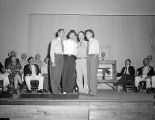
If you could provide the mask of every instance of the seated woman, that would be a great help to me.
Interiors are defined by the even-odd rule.
[[[19,84],[21,89],[22,89],[23,83],[22,84],[21,74],[20,73],[22,69],[21,65],[17,60],[16,56],[12,56],[11,59],[11,63],[8,65],[7,70],[9,74],[9,78],[10,82],[13,82],[14,84],[14,92],[12,93],[17,94],[18,82]]]
[[[149,61],[150,66],[152,66],[155,70],[155,60],[152,55],[148,55],[147,57]]]
[[[23,70],[24,68],[24,66],[28,64],[27,58],[27,54],[26,53],[22,53],[21,56],[20,64],[21,64]]]
[[[22,67],[22,73],[21,71],[22,79],[23,83],[25,81],[24,78],[23,69],[24,71],[24,66],[28,64],[27,58],[27,54],[26,53],[22,53],[21,56],[20,63]]]
[[[141,67],[137,69],[137,76],[135,78],[135,85],[136,89],[140,89],[137,87],[139,87],[139,83],[142,81],[146,81],[146,89],[147,89],[151,87],[151,78],[154,78],[151,76],[155,75],[155,72],[153,67],[149,65],[149,59],[148,58],[144,58],[143,63],[144,66]]]
[[[46,57],[44,60],[44,63],[41,68],[41,72],[44,77],[44,82],[43,87],[45,92],[48,92],[49,90],[49,81],[48,72],[48,68],[49,58]]]
[[[123,87],[123,91],[126,92],[127,92],[126,86],[128,81],[130,80],[131,81],[134,83],[134,80],[135,70],[133,66],[131,66],[131,60],[130,59],[126,59],[125,61],[125,65],[122,69],[120,74],[119,72],[117,76],[119,76],[117,77],[121,76],[120,80],[115,84],[118,85],[122,85]]]
[[[5,70],[1,62],[0,63],[0,80],[4,81],[3,82],[3,92],[6,92],[7,91],[7,87],[10,83],[8,78],[8,74],[4,72],[6,71]]]
[[[43,61],[41,61],[41,55],[40,54],[36,54],[35,57],[35,62],[34,60],[35,64],[37,64],[39,68],[39,69],[40,71],[43,63]]]
[[[4,66],[6,70],[8,66],[12,61],[11,60],[12,55],[13,56],[17,56],[17,52],[14,50],[12,50],[8,52],[8,58],[5,59],[5,63]],[[18,57],[17,59],[16,57],[17,61],[18,63],[19,61]]]
[[[44,78],[41,74],[39,68],[37,64],[34,64],[34,58],[33,57],[29,57],[28,60],[29,64],[28,64],[24,67],[24,71],[25,81],[27,85],[28,89],[28,93],[31,93],[31,86],[30,81],[34,80],[38,80],[39,82],[38,91],[37,92],[43,93],[43,84]]]

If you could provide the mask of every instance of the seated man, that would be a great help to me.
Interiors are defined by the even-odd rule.
[[[10,82],[12,82],[14,85],[14,94],[17,94],[18,85],[19,83],[21,90],[23,86],[21,75],[21,71],[22,69],[21,65],[16,57],[17,56],[12,56],[11,59],[11,64],[10,62],[7,68],[7,72],[9,73],[9,77],[8,75]]]
[[[152,86],[148,86],[149,90],[151,88],[155,88],[155,74],[154,77],[153,75],[151,79],[149,79],[152,84],[150,85]],[[151,82],[151,80],[152,80],[152,81]],[[149,82],[149,81],[148,80],[148,82]]]
[[[7,91],[7,87],[10,83],[8,78],[8,74],[4,72],[6,71],[5,70],[2,64],[1,63],[0,61],[0,80],[3,80],[3,92],[6,92]]]
[[[142,81],[146,81],[146,89],[150,88],[151,87],[151,83],[150,80],[151,82],[151,77],[155,74],[154,69],[153,67],[149,65],[149,59],[147,58],[146,57],[143,61],[144,66],[141,67],[137,69],[137,74],[136,72],[137,76],[135,78],[135,86],[137,90],[139,86],[140,81],[141,82]]]
[[[44,86],[43,84],[44,88],[44,91],[47,92],[49,91],[49,83],[48,70],[48,66],[49,58],[46,57],[44,60],[44,63],[41,68],[41,72],[44,77]]]
[[[28,92],[31,93],[31,86],[30,81],[33,80],[38,80],[39,82],[38,91],[37,92],[43,93],[43,83],[44,79],[40,72],[38,65],[34,64],[34,58],[33,57],[29,57],[28,60],[29,64],[28,64],[24,67],[24,71],[25,81],[27,85],[28,89]]]
[[[126,59],[125,61],[125,65],[122,69],[120,74],[119,72],[117,76],[119,76],[117,77],[121,76],[120,80],[115,84],[118,85],[122,85],[123,87],[123,91],[126,92],[127,92],[126,86],[128,81],[130,80],[130,81],[134,82],[134,80],[135,70],[133,66],[131,66],[131,60],[130,59]]]

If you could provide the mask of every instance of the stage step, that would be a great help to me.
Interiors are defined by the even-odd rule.
[[[92,103],[90,108],[89,111],[89,120],[155,120],[155,111],[153,102],[137,102],[139,101],[128,102],[122,101],[124,102],[114,102],[100,103],[102,102],[96,103]]]
[[[88,100],[61,100],[45,101],[41,100],[37,101],[33,100],[25,101],[23,99],[19,101],[12,101],[12,103],[11,103],[0,105],[0,118],[10,118],[10,120],[62,120],[155,120],[155,116],[154,101],[108,101]]]
[[[151,110],[143,111],[133,111],[117,110],[90,110],[89,120],[155,120],[155,111],[149,111]]]

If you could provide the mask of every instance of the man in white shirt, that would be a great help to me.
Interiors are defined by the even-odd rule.
[[[50,62],[50,81],[53,95],[54,94],[56,94],[61,93],[60,83],[62,74],[64,59],[63,54],[63,44],[62,44],[64,37],[65,34],[65,30],[63,29],[59,29],[57,32],[56,37],[55,39],[51,41],[50,54],[51,61]]]
[[[135,78],[135,86],[138,90],[139,86],[139,83],[142,81],[146,81],[146,89],[151,88],[151,78],[154,82],[154,80],[153,76],[155,75],[154,68],[153,67],[149,65],[149,59],[147,58],[146,57],[143,61],[144,66],[141,67],[137,69],[137,74],[136,72],[137,76]]]
[[[24,67],[24,71],[25,79],[28,89],[28,92],[31,93],[31,86],[30,81],[33,80],[38,80],[39,81],[38,90],[37,92],[42,93],[43,93],[43,83],[44,79],[42,75],[41,74],[40,70],[37,64],[34,64],[34,58],[33,57],[29,57],[28,60],[29,64],[28,64]]]
[[[77,47],[76,32],[74,30],[70,30],[70,31],[67,36],[67,40],[65,40],[63,41],[64,51],[64,64],[62,76],[62,90],[63,94],[69,93],[73,93],[76,87],[76,80],[75,69],[76,71],[75,67],[75,63],[77,52]]]
[[[89,41],[88,46],[88,69],[87,67],[88,73],[88,85],[90,90],[89,93],[90,95],[95,96],[97,93],[97,75],[99,63],[99,56],[98,58],[99,52],[99,42],[98,40],[94,38],[94,31],[90,29],[89,29],[85,31],[85,34],[88,41]]]

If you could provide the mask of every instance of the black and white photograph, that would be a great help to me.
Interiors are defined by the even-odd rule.
[[[155,0],[0,0],[0,120],[155,120]]]

